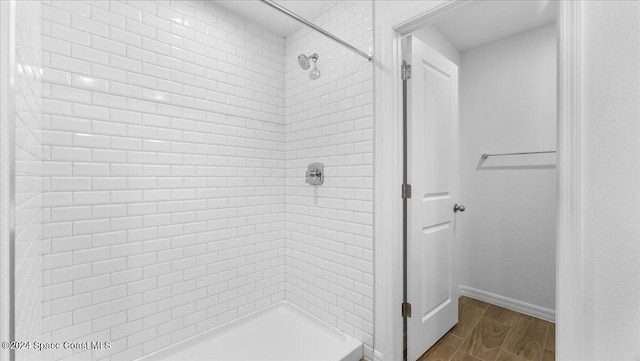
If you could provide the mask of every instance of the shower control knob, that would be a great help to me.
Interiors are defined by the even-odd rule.
[[[454,212],[464,212],[465,210],[465,206],[463,205],[459,205],[456,203],[453,208]]]
[[[324,168],[322,163],[312,163],[308,165],[305,175],[305,179],[306,183],[313,185],[319,185],[323,184],[324,180],[324,176],[323,172]]]

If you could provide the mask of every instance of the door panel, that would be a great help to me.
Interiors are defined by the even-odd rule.
[[[412,306],[412,316],[407,321],[408,358],[412,361],[417,359],[458,321],[458,247],[456,241],[456,226],[453,208],[458,191],[458,70],[456,65],[412,36],[406,39],[405,58],[412,66],[412,74],[407,83],[407,178],[412,187],[413,197],[407,201],[407,300]]]
[[[421,132],[413,134],[415,140],[423,144],[416,144],[414,150],[421,152],[415,156],[422,157],[420,162],[424,165],[420,170],[424,172],[420,180],[424,189],[425,195],[441,194],[443,196],[447,195],[450,188],[450,163],[441,159],[447,157],[450,151],[451,133],[451,124],[441,119],[450,119],[450,101],[446,95],[451,93],[449,75],[442,72],[431,64],[423,60],[419,63],[412,66],[414,75],[421,79],[411,79],[415,85],[416,81],[421,83],[420,89],[424,91],[424,94],[415,94],[416,98],[413,110],[419,120],[425,123],[420,127]]]
[[[442,269],[450,269],[450,261],[449,257],[441,257],[442,254],[450,254],[451,250],[450,233],[450,222],[443,223],[423,228],[424,234],[419,241],[420,253],[421,275],[437,274]],[[445,306],[450,302],[451,286],[449,277],[425,277],[421,288],[425,290],[419,310],[421,311],[420,317],[425,320],[432,316],[433,313]]]

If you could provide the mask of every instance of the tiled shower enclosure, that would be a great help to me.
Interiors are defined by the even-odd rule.
[[[64,348],[41,353],[16,351],[15,359],[79,360],[133,360],[202,333],[285,299],[364,344],[364,355],[373,360],[373,64],[305,26],[283,38],[211,1],[13,0],[2,6],[3,23],[15,11],[17,21],[2,26],[15,32],[15,43],[3,42],[3,51],[15,52],[15,69],[2,67],[4,72],[14,71],[17,81],[2,100],[14,104],[15,134],[15,146],[16,257],[17,289],[16,337],[56,342],[110,341],[111,348],[95,350]],[[373,1],[339,1],[312,21],[369,53],[373,43]],[[297,54],[321,54],[317,64],[323,76],[313,81],[298,67]],[[312,161],[324,163],[325,181],[321,187],[305,184],[305,170]],[[13,132],[2,128],[4,141]],[[13,161],[3,154],[3,167]],[[5,211],[10,205],[8,198],[1,201]]]

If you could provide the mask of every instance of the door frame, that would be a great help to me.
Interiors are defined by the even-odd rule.
[[[4,341],[15,340],[15,197],[15,87],[16,65],[15,59],[16,23],[16,0],[0,1],[0,129],[0,270],[0,317],[3,321],[0,325],[0,339]],[[15,360],[15,350],[0,348],[0,360]]]
[[[422,2],[400,1],[374,3],[375,44],[376,54],[374,62],[375,88],[374,197],[374,307],[375,311],[374,354],[375,360],[403,360],[403,319],[400,312],[403,299],[403,263],[402,255],[403,219],[401,191],[403,168],[402,105],[402,83],[400,72],[402,61],[401,38],[420,27],[433,22],[445,13],[469,2],[469,0],[435,0]],[[582,253],[581,249],[582,209],[582,142],[581,138],[582,74],[582,0],[560,0],[558,16],[556,21],[558,49],[557,138],[558,204],[556,249],[556,358],[563,360],[582,360]]]

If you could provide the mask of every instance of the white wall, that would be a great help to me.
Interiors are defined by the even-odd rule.
[[[296,304],[365,344],[365,355],[373,360],[373,95],[373,66],[367,60],[311,29],[303,28],[286,38],[286,157],[287,197],[286,201],[287,239],[286,244],[287,298]],[[372,1],[342,1],[313,21],[317,24],[366,52],[372,52],[373,32]],[[304,71],[298,66],[297,57],[300,53],[308,54],[319,53],[317,65],[322,75],[315,81],[308,78],[310,70]],[[304,182],[308,163],[319,162],[324,164],[325,178],[323,186],[312,186]]]
[[[460,131],[461,137],[462,195],[467,211],[461,215],[462,285],[518,301],[555,310],[555,236],[557,191],[556,154],[502,157],[491,157],[482,162],[480,155],[484,152],[493,153],[556,150],[556,45],[555,24],[551,24],[487,44],[462,53],[460,85],[461,110]]]
[[[433,25],[427,25],[415,31],[411,34],[420,40],[425,44],[432,48],[447,58],[455,64],[459,66],[461,58],[460,53]]]
[[[584,1],[583,77],[584,90],[583,109],[583,234],[583,301],[583,360],[640,360],[640,265],[640,52],[640,1]]]
[[[582,239],[584,258],[580,260],[585,271],[582,279],[584,293],[572,307],[578,308],[585,318],[582,327],[573,330],[584,342],[583,359],[600,360],[637,360],[640,356],[640,326],[637,321],[640,317],[640,290],[638,286],[640,243],[640,231],[637,226],[640,213],[638,178],[640,171],[640,139],[637,128],[640,110],[637,100],[640,96],[640,57],[640,3],[629,1],[582,1],[584,21],[579,28],[584,49],[581,57],[584,64],[582,72],[584,95],[581,118],[585,130],[580,139],[582,148],[587,154],[583,158],[583,198],[586,204],[582,204]],[[444,1],[417,2],[411,1],[380,1],[375,4],[376,57],[375,74],[376,186],[375,190],[376,228],[376,355],[379,359],[390,360],[402,358],[401,320],[393,316],[399,302],[393,303],[395,292],[383,292],[392,288],[396,269],[392,258],[398,254],[393,242],[397,237],[398,196],[389,190],[398,185],[389,169],[395,170],[393,160],[400,152],[396,130],[388,120],[397,116],[398,101],[385,95],[385,90],[398,85],[391,74],[398,74],[393,62],[395,34],[391,26],[411,20],[430,9],[444,5]],[[562,335],[558,335],[557,353],[561,355],[563,348]]]
[[[112,349],[102,352],[61,350],[47,353],[48,360],[64,358],[130,360],[167,346],[285,298],[284,251],[284,40],[207,1],[49,1],[43,3],[44,86],[45,198],[45,329],[47,340],[111,340]]]

